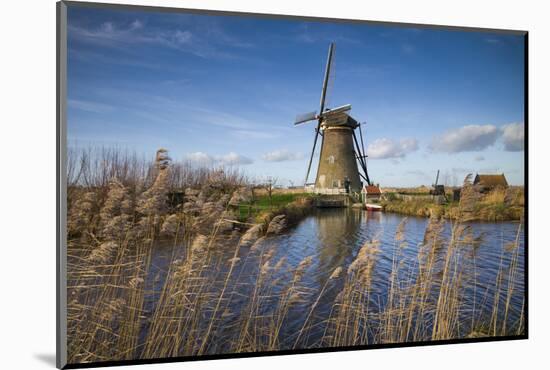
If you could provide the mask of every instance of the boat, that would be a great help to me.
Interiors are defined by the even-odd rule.
[[[382,206],[376,204],[372,204],[366,203],[365,206],[368,212],[369,211],[374,211],[372,212],[378,211],[382,211]]]

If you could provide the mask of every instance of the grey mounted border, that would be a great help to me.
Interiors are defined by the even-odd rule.
[[[529,225],[528,221],[529,197],[529,176],[528,159],[529,155],[528,134],[529,130],[528,115],[528,59],[529,33],[525,30],[517,30],[396,22],[390,22],[354,19],[331,18],[306,16],[213,10],[92,2],[68,1],[60,1],[56,3],[57,28],[56,37],[57,41],[56,64],[56,120],[57,128],[56,151],[56,173],[57,179],[56,196],[57,200],[56,219],[57,242],[56,257],[56,366],[61,369],[74,368],[84,368],[193,361],[315,353],[319,353],[388,348],[397,348],[451,344],[491,342],[529,339],[529,299],[528,279]],[[324,22],[387,25],[398,27],[411,27],[469,32],[488,32],[524,36],[524,118],[525,129],[524,170],[525,201],[524,218],[525,232],[524,237],[525,249],[524,274],[525,304],[525,335],[476,338],[469,338],[384,344],[301,349],[261,352],[236,353],[212,355],[143,359],[75,364],[67,364],[67,230],[66,226],[67,216],[67,61],[67,6],[127,10],[134,10],[207,15],[251,17],[273,19],[289,19]]]
[[[56,226],[57,230],[56,275],[56,299],[57,303],[56,312],[56,367],[63,368],[67,362],[67,258],[67,231],[66,227],[67,213],[67,184],[66,180],[67,162],[67,136],[66,132],[67,126],[66,108],[67,100],[67,5],[59,1],[56,5],[57,26],[56,33],[57,37],[56,66],[57,81],[56,86],[57,91],[56,98],[56,122],[57,126],[56,153],[56,167],[57,185],[56,189],[57,205]]]

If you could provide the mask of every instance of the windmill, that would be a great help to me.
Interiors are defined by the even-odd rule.
[[[356,120],[349,115],[351,108],[350,104],[331,109],[325,107],[325,103],[328,83],[333,62],[334,48],[334,42],[329,45],[328,56],[322,88],[319,112],[312,112],[297,116],[294,124],[298,125],[311,121],[317,121],[313,145],[305,178],[305,186],[307,184],[319,135],[322,137],[321,148],[317,173],[314,188],[320,192],[329,189],[348,189],[358,191],[362,188],[361,178],[369,185],[371,185],[367,170],[366,157],[361,126]],[[359,128],[361,146],[354,131]],[[362,171],[358,170],[358,163]]]
[[[432,189],[430,190],[430,194],[436,196],[443,196],[444,200],[448,202],[447,196],[446,198],[445,188],[443,184],[438,184],[440,172],[438,168],[436,177],[435,184],[432,185]]]

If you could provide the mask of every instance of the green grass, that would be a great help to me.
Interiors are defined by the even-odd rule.
[[[311,196],[307,193],[276,193],[278,194],[273,194],[271,200],[270,200],[268,195],[257,196],[253,202],[245,203],[241,203],[239,206],[239,217],[240,221],[244,221],[251,217],[255,217],[267,211],[273,211],[284,207],[298,199]]]
[[[443,204],[436,204],[430,200],[422,199],[404,200],[398,199],[392,194],[388,194],[382,204],[385,211],[390,212],[413,216],[424,217],[436,216],[451,219],[456,219],[459,215],[459,202],[450,202]],[[516,200],[509,204],[504,201],[504,193],[499,197],[494,196],[498,191],[494,191],[488,194],[484,195],[477,201],[470,215],[470,220],[487,221],[493,222],[497,221],[520,220],[523,216],[524,209],[522,193]],[[448,194],[448,199],[451,199]]]

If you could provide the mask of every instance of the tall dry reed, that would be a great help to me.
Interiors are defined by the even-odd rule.
[[[504,248],[494,292],[485,296],[492,301],[490,314],[483,314],[475,290],[477,275],[476,254],[481,242],[466,222],[477,200],[470,178],[466,178],[459,218],[451,223],[449,236],[445,231],[448,222],[434,217],[430,219],[422,242],[418,245],[407,244],[407,221],[403,220],[396,231],[387,286],[383,289],[374,284],[381,248],[379,237],[366,241],[350,264],[333,270],[317,289],[305,285],[304,280],[314,262],[313,257],[307,257],[293,267],[264,236],[266,228],[262,225],[253,226],[243,235],[227,225],[231,210],[230,199],[243,183],[243,178],[235,173],[201,169],[198,173],[189,172],[185,164],[171,162],[165,150],[160,150],[150,166],[114,151],[102,150],[97,158],[86,150],[73,162],[69,181],[73,190],[69,207],[68,306],[69,363],[98,361],[189,356],[234,352],[273,351],[282,349],[408,342],[494,335],[522,334],[524,327],[523,307],[516,322],[511,322],[510,317],[518,317],[512,304],[519,290],[521,243],[519,229],[515,240]],[[154,248],[165,243],[174,246],[166,269],[152,277]],[[174,189],[193,188],[192,192],[185,192],[185,206],[173,206],[168,196]],[[322,317],[320,308],[335,290],[339,292],[329,304],[329,314]]]

